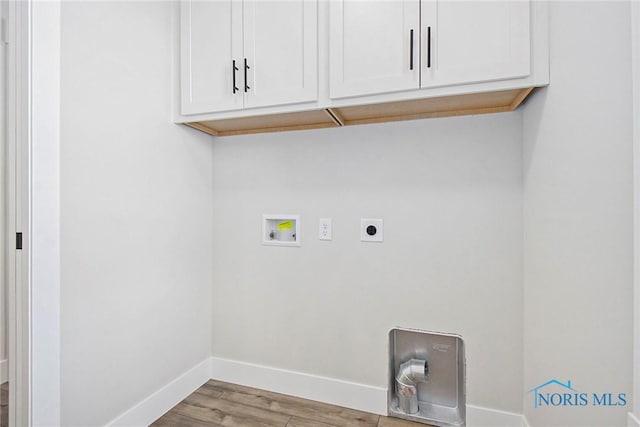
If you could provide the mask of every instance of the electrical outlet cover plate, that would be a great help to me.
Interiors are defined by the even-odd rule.
[[[361,242],[383,242],[383,220],[381,219],[362,218],[361,221],[360,232]]]
[[[330,218],[320,218],[319,223],[319,239],[322,240],[332,240],[332,219]]]

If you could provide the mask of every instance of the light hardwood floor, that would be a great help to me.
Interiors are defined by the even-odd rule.
[[[10,383],[6,382],[0,385],[0,427],[4,427],[8,426],[8,416],[9,384]]]
[[[152,426],[161,427],[239,426],[274,427],[425,427],[425,425],[350,409],[233,384],[210,380],[156,421]]]

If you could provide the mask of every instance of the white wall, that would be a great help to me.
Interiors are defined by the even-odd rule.
[[[60,322],[60,283],[61,277],[60,238],[60,34],[60,2],[35,2],[31,5],[30,16],[31,62],[29,104],[30,120],[29,137],[24,140],[24,153],[30,148],[29,165],[18,169],[18,174],[28,172],[30,176],[28,184],[30,203],[29,210],[25,207],[16,211],[29,214],[29,228],[23,227],[25,244],[21,252],[23,259],[29,259],[29,273],[24,275],[30,285],[30,299],[17,297],[15,304],[24,306],[15,313],[32,313],[27,327],[16,321],[16,340],[10,344],[20,347],[22,330],[29,331],[30,354],[19,352],[10,352],[12,361],[20,367],[28,363],[29,375],[25,375],[22,387],[17,386],[18,379],[11,379],[11,393],[21,392],[25,396],[22,406],[17,400],[16,407],[29,414],[32,425],[38,426],[60,425],[60,347],[61,343]],[[26,419],[16,418],[15,425],[27,424]],[[17,288],[24,289],[27,282],[23,278],[24,283],[16,282]]]
[[[634,351],[633,390],[640,390],[640,260],[638,256],[640,252],[640,2],[631,2],[631,26],[632,40],[631,44],[632,70],[633,108],[634,172],[634,277],[634,317],[633,323]],[[633,412],[636,424],[640,424],[640,392],[635,392],[633,398]]]
[[[211,354],[212,164],[212,137],[171,123],[172,51],[173,4],[169,2],[62,2],[61,69],[61,156],[62,288],[61,292],[62,328],[62,425],[103,425]]]
[[[523,396],[531,425],[623,425],[627,408],[533,410],[525,390],[551,378],[569,379],[582,390],[631,393],[631,89],[627,3],[551,3],[552,86],[535,94],[522,111],[516,113],[214,139],[171,123],[171,2],[62,3],[61,204],[62,242],[62,421],[66,425],[103,425],[212,353],[216,356],[386,387],[387,331],[395,325],[461,333],[467,343],[468,403],[521,413]],[[297,213],[302,215],[302,248],[281,248],[260,245],[262,213]],[[358,236],[359,217],[380,217],[385,219],[385,243],[361,244]],[[334,241],[316,240],[320,216],[334,219]]]
[[[6,161],[6,155],[7,145],[5,121],[6,115],[3,113],[0,116],[0,163],[1,167],[0,178],[0,361],[7,359],[7,309],[6,302],[7,294],[6,290],[7,282],[7,271],[5,267],[6,260],[5,256],[6,236],[5,232],[6,226],[6,215],[8,211],[7,201],[5,189],[6,183],[5,176],[7,172]],[[5,88],[6,82],[6,49],[4,43],[0,43],[0,104],[2,107],[2,112],[6,111],[7,103]],[[0,18],[4,18],[5,8],[3,4],[0,8]],[[7,379],[0,376],[0,383]]]
[[[563,381],[570,380],[579,392],[626,393],[630,403],[632,390],[632,171],[630,39],[628,2],[551,2],[550,14],[551,82],[549,87],[538,92],[524,107],[524,216],[525,390],[554,378]],[[533,408],[533,397],[529,394],[525,401],[525,413],[532,426],[569,425],[625,425],[628,407]]]
[[[517,412],[522,412],[522,174],[521,117],[520,113],[431,120],[324,130],[257,135],[214,139],[213,355],[386,388],[388,331],[396,325],[462,334],[467,344],[468,403]],[[300,214],[302,218],[301,248],[261,246],[261,216],[264,212]],[[384,218],[384,244],[359,242],[359,219],[363,217]],[[318,218],[333,217],[333,241],[317,240]]]

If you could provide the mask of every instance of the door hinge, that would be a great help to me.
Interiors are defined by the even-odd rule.
[[[16,249],[18,250],[22,250],[23,248],[23,237],[22,232],[17,232],[16,235]]]

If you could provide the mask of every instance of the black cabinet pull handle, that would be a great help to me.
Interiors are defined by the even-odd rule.
[[[410,70],[414,70],[414,31],[412,28],[410,31],[410,58],[409,60]]]
[[[427,67],[430,68],[431,66],[431,28],[429,25],[427,28]]]
[[[239,89],[236,85],[236,71],[240,71],[239,70],[236,66],[236,61],[234,60],[232,60],[232,77],[233,75],[232,82],[232,91],[234,95]]]
[[[250,87],[247,82],[247,70],[251,68],[247,65],[247,60],[248,59],[244,58],[244,80],[245,84],[244,88],[244,92],[247,92],[250,88]]]

